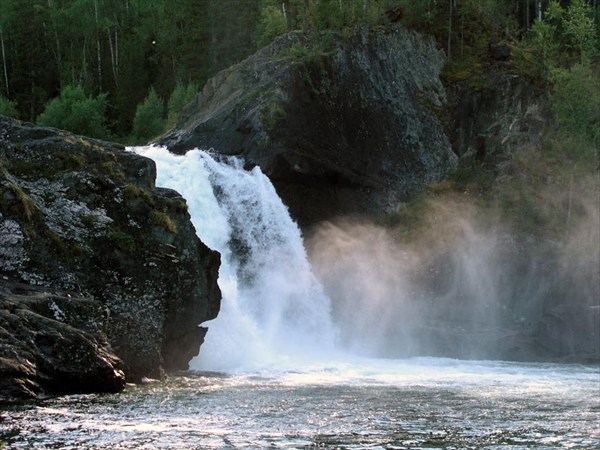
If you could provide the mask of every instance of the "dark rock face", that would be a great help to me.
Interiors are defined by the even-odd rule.
[[[101,302],[107,310],[106,333],[113,350],[123,362],[123,369],[128,381],[138,381],[142,376],[161,378],[164,371],[186,369],[190,358],[197,353],[205,332],[198,324],[216,317],[220,304],[220,292],[216,283],[220,257],[200,242],[190,221],[185,201],[174,191],[154,187],[155,167],[153,161],[128,152],[121,146],[88,139],[57,130],[39,128],[0,117],[0,274],[33,285],[63,289]]]
[[[498,169],[511,155],[516,149],[524,145],[540,143],[543,135],[551,123],[550,104],[546,95],[541,94],[523,78],[491,68],[485,75],[487,82],[487,89],[474,89],[467,80],[453,84],[448,90],[449,102],[452,106],[452,147],[461,159],[474,160],[485,165],[491,169]]]
[[[439,181],[455,168],[457,161],[435,111],[443,109],[446,99],[438,74],[445,60],[431,40],[401,27],[388,32],[370,32],[358,29],[350,38],[342,38],[325,53],[314,49],[314,44],[294,34],[282,37],[245,61],[222,72],[209,81],[176,129],[165,136],[160,142],[179,152],[195,147],[212,148],[223,154],[243,156],[249,165],[258,165],[269,176],[295,219],[304,226],[327,218],[345,214],[382,214],[395,207],[425,185]]]
[[[98,301],[49,288],[45,288],[3,280],[0,289],[0,401],[24,398],[35,398],[42,392],[57,394],[96,392],[118,392],[125,386],[125,376],[122,370],[123,363],[114,353],[108,343],[105,332],[105,307]]]
[[[501,295],[492,307],[504,309],[497,316],[496,331],[472,341],[489,341],[488,348],[494,348],[496,352],[492,357],[504,359],[543,360],[598,363],[600,359],[600,258],[597,209],[587,203],[587,198],[573,200],[585,220],[563,241],[518,233],[510,237],[504,236],[505,243],[498,255],[497,271],[502,280],[495,288]],[[493,66],[484,74],[488,81],[485,89],[475,89],[467,81],[454,84],[448,88],[449,101],[453,108],[453,147],[462,160],[480,165],[497,176],[497,183],[507,183],[506,175],[511,159],[517,150],[524,148],[544,148],[544,136],[555,124],[548,96],[522,77],[504,72]],[[454,348],[465,348],[470,337],[462,336],[462,343]],[[456,339],[443,338],[439,341],[456,342]]]
[[[510,46],[506,44],[497,42],[491,41],[488,46],[489,54],[490,58],[497,61],[508,61],[511,57],[512,52]]]

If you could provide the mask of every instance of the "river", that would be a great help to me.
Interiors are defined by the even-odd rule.
[[[308,365],[300,369],[268,369],[252,372],[190,372],[170,377],[167,382],[127,387],[124,393],[109,395],[81,395],[55,398],[38,405],[15,407],[3,412],[0,431],[9,448],[69,449],[193,449],[261,448],[398,449],[434,448],[459,449],[501,449],[600,448],[600,368],[576,365],[526,364],[484,361],[464,361],[436,358],[416,358],[404,360],[385,360],[350,358],[344,362]]]

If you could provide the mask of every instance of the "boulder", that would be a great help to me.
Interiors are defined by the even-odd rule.
[[[492,60],[499,61],[508,61],[511,57],[512,52],[511,48],[508,44],[499,42],[493,40],[488,43],[489,56]]]
[[[446,95],[438,76],[445,60],[431,39],[401,27],[395,27],[388,30],[372,31],[357,28],[350,36],[326,35],[310,38],[294,33],[283,36],[244,61],[216,75],[188,108],[174,130],[158,141],[178,153],[196,147],[243,157],[249,166],[259,165],[271,180],[295,219],[303,226],[336,216],[353,214],[377,216],[389,212],[427,184],[438,182],[455,169],[457,162],[439,117],[445,107]]]
[[[0,117],[0,266],[0,275],[35,286],[60,289],[101,303],[106,310],[105,331],[109,344],[123,363],[123,370],[128,381],[139,381],[142,377],[161,378],[165,371],[186,369],[190,359],[197,354],[205,332],[198,324],[216,317],[220,306],[220,292],[216,281],[221,256],[205,246],[197,237],[189,216],[185,200],[174,191],[155,187],[156,168],[153,161],[128,151],[123,146],[85,138],[51,128],[42,128]],[[43,321],[38,320],[39,327],[44,328]]]

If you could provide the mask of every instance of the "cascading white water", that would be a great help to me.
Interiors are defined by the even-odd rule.
[[[312,273],[307,258],[300,232],[266,176],[257,167],[250,171],[243,170],[241,161],[230,157],[218,163],[205,151],[193,150],[182,156],[173,155],[161,147],[141,147],[133,149],[139,154],[153,159],[157,166],[157,185],[177,190],[187,200],[190,214],[198,235],[205,244],[221,253],[222,257],[219,279],[219,284],[223,294],[222,306],[218,318],[209,323],[209,332],[200,354],[191,364],[192,368],[207,370],[228,370],[240,368],[254,368],[275,363],[282,364],[287,359],[296,363],[328,354],[333,348],[335,332],[331,319],[330,302]]]

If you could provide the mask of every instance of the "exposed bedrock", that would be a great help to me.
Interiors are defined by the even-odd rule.
[[[43,288],[59,289],[101,305],[104,312],[102,322],[98,326],[106,335],[105,351],[122,360],[122,368],[128,381],[139,381],[143,376],[161,378],[165,371],[185,369],[190,359],[197,353],[206,330],[197,325],[217,316],[220,305],[220,292],[216,283],[220,255],[209,249],[197,238],[183,198],[174,191],[154,187],[156,171],[153,161],[127,151],[122,146],[89,139],[54,129],[42,128],[0,117],[0,278],[0,285],[8,279]],[[4,305],[0,326],[10,329],[24,318],[13,315],[21,309]],[[37,319],[31,330],[44,328],[45,319]],[[52,335],[61,340],[62,333],[50,334],[46,341],[52,347]],[[2,358],[6,358],[7,347],[2,346]],[[78,332],[72,331],[72,338],[77,341]],[[51,319],[60,322],[60,315]],[[50,328],[61,324],[49,323]]]
[[[364,29],[357,29],[352,36],[337,39],[324,48],[296,33],[283,36],[244,61],[220,73],[209,81],[173,131],[159,141],[178,153],[196,147],[214,150],[224,155],[242,155],[249,165],[259,165],[272,181],[295,219],[304,226],[332,217],[351,214],[381,215],[396,207],[424,185],[440,181],[456,167],[457,160],[437,114],[444,108],[447,97],[438,76],[444,62],[443,54],[436,49],[433,40],[402,28],[385,31],[370,32]]]

